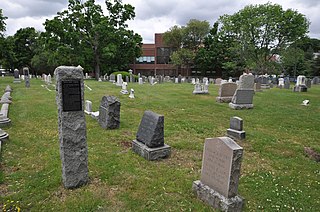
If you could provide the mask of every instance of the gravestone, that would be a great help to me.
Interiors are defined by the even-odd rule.
[[[19,70],[18,69],[14,69],[14,79],[13,83],[21,83],[21,81],[19,75]]]
[[[270,85],[269,81],[268,76],[262,75],[264,76],[260,76],[261,86],[262,89],[270,89]]]
[[[215,81],[215,84],[220,85],[222,80],[221,78],[217,78]]]
[[[219,137],[217,138],[207,138],[205,141],[201,173],[201,176],[200,180],[194,181],[192,187],[198,198],[210,205],[212,207],[224,211],[241,211],[244,204],[243,198],[238,195],[238,186],[240,174],[241,164],[243,153],[243,148],[241,147],[229,137]]]
[[[76,188],[85,184],[88,182],[88,154],[86,138],[86,123],[83,109],[84,95],[83,70],[81,68],[66,66],[58,66],[55,70],[57,94],[56,95],[56,100],[58,107],[58,122],[60,146],[60,157],[62,161],[62,176],[64,187],[69,188]]]
[[[191,84],[195,85],[196,83],[196,82],[195,78],[192,78]]]
[[[115,81],[115,75],[113,74],[111,74],[109,78],[110,80],[108,81],[114,83]]]
[[[290,89],[290,82],[289,77],[285,77],[284,80],[284,89]]]
[[[232,82],[226,82],[228,83],[224,83],[220,84],[219,92],[219,96],[217,98],[216,96],[216,101],[222,103],[227,103],[231,102],[232,99],[235,92],[237,88],[237,84]]]
[[[121,105],[119,99],[114,96],[103,96],[103,98],[102,98],[99,110],[99,123],[102,128],[107,129],[116,129],[120,127],[120,107]]]
[[[134,93],[134,89],[131,88],[130,91],[129,98],[135,98]]]
[[[320,80],[319,77],[314,77],[312,80],[312,84],[316,85],[319,84]]]
[[[240,118],[235,116],[230,119],[230,127],[231,128],[227,129],[227,136],[231,137],[232,138],[237,140],[241,140],[245,139],[245,131],[243,131],[243,120]]]
[[[278,86],[277,87],[282,89],[283,87],[284,89],[284,78],[279,78],[278,81]]]
[[[138,84],[141,85],[143,84],[143,79],[140,77],[138,81]]]
[[[208,85],[203,85],[199,83],[196,83],[194,89],[193,94],[209,94],[208,87]]]
[[[256,82],[254,85],[254,91],[257,92],[262,92],[261,85],[261,83],[260,82]]]
[[[129,81],[129,76],[127,76],[125,77],[127,84]]]
[[[25,79],[25,87],[28,88],[30,87],[30,83],[29,72],[29,68],[28,67],[24,67],[23,70],[24,75]]]
[[[312,81],[310,80],[312,79],[306,79],[306,84],[307,88],[311,88]]]
[[[182,76],[180,74],[178,77],[178,83],[181,83],[182,81]]]
[[[117,80],[116,85],[118,86],[122,86],[122,81],[123,83],[122,76],[121,74],[117,74]]]
[[[136,140],[133,140],[132,145],[132,149],[134,152],[148,160],[156,160],[161,158],[165,158],[169,156],[171,152],[171,147],[164,143],[164,116],[155,113],[151,111],[145,111],[139,126],[138,131],[136,135]]]
[[[249,109],[253,108],[253,104],[254,86],[254,76],[250,74],[244,74],[240,76],[239,84],[238,85],[238,89],[236,90],[234,95],[230,103],[229,102],[229,107],[233,109]]]
[[[122,84],[122,88],[120,92],[122,94],[128,94],[129,93],[127,89],[127,82],[123,82]]]
[[[85,108],[84,112],[89,115],[92,113],[92,102],[88,100],[86,100],[85,103]]]
[[[300,75],[297,77],[297,81],[296,84],[293,89],[294,92],[307,92],[307,88],[308,89],[306,85],[306,77],[302,75]]]

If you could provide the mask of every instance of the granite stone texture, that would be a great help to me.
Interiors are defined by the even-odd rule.
[[[203,201],[212,207],[221,210],[219,211],[230,212],[238,212],[242,211],[244,204],[244,199],[240,196],[236,196],[229,198],[225,197],[208,186],[202,183],[200,183],[202,182],[198,180],[193,182],[192,189],[199,199]]]
[[[151,111],[145,111],[141,121],[139,127],[138,131],[136,135],[136,140],[137,140],[145,144],[149,147],[152,148],[164,146],[164,116],[162,115],[157,114]]]
[[[231,117],[230,120],[230,128],[236,130],[240,131],[243,130],[243,121],[240,117],[234,116],[235,117]]]
[[[252,89],[253,91],[254,87],[254,75],[248,74],[244,74],[240,76],[239,81],[239,89],[243,89],[248,90]]]
[[[226,82],[228,83],[224,83],[220,84],[219,92],[219,96],[217,98],[216,96],[216,101],[221,103],[226,102],[226,103],[231,102],[232,99],[235,92],[237,88],[237,84],[232,82]]]
[[[118,129],[120,126],[120,107],[121,105],[120,101],[117,97],[113,96],[104,96],[101,101],[101,102],[99,110],[99,123],[102,128],[107,129]]]
[[[56,100],[58,108],[58,123],[60,147],[60,156],[62,163],[62,176],[64,187],[70,189],[79,187],[87,183],[89,179],[88,176],[88,154],[86,138],[86,126],[85,117],[83,109],[84,97],[84,93],[83,72],[82,68],[66,66],[61,66],[56,68],[55,72],[56,80]]]
[[[134,152],[147,160],[151,160],[149,161],[166,158],[170,156],[171,152],[171,147],[165,144],[163,146],[159,147],[151,148],[147,146],[141,142],[137,141],[138,140],[133,140],[132,145],[132,149]]]

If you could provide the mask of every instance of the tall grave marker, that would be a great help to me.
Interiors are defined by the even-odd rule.
[[[231,102],[229,103],[229,107],[235,109],[249,109],[253,108],[253,104],[254,86],[254,76],[250,74],[244,74],[240,76],[238,89],[236,90]]]
[[[76,188],[88,183],[88,154],[86,138],[86,125],[83,107],[84,103],[84,91],[83,72],[82,68],[66,66],[60,66],[55,69],[56,83],[56,87],[57,91],[56,96],[56,100],[58,107],[58,123],[60,147],[60,156],[62,163],[62,175],[63,183],[66,188]]]
[[[243,153],[243,148],[240,146],[230,138],[226,137],[220,137],[216,138],[207,138],[205,141],[201,174],[201,179],[193,182],[192,189],[197,194],[198,198],[205,202],[214,208],[216,208],[222,211],[241,211],[243,204],[243,198],[237,195],[238,191],[238,186],[240,174],[241,164]]]
[[[29,88],[30,86],[29,70],[29,68],[28,67],[24,67],[23,70],[23,71],[25,78],[25,87]]]

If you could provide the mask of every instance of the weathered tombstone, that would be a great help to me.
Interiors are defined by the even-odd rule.
[[[208,87],[208,85],[201,85],[200,83],[196,83],[194,89],[193,94],[209,94]]]
[[[88,73],[85,73],[85,79],[88,79],[89,78]]]
[[[314,77],[312,80],[312,84],[316,85],[319,84],[320,80],[319,77]]]
[[[196,83],[196,82],[195,78],[192,78],[192,82],[191,82],[194,86]]]
[[[29,70],[29,68],[28,67],[24,67],[23,70],[24,75],[25,79],[25,87],[29,88],[30,86]]]
[[[220,84],[219,93],[219,95],[220,96],[216,97],[216,101],[222,103],[227,103],[231,102],[232,99],[235,92],[237,88],[237,84],[232,82],[230,82],[226,83]]]
[[[178,83],[181,83],[182,81],[182,76],[180,75],[178,75]]]
[[[92,113],[92,102],[88,100],[86,100],[85,103],[85,108],[84,112],[89,115]]]
[[[293,89],[294,92],[307,92],[307,88],[308,89],[305,83],[306,83],[306,77],[302,75],[300,75],[297,77],[297,81],[296,84]]]
[[[19,71],[20,70],[16,69],[14,71],[14,79],[13,83],[21,83],[21,81],[19,75]]]
[[[229,137],[219,137],[217,138],[207,138],[205,141],[202,165],[201,174],[201,179],[193,182],[192,188],[198,197],[200,199],[208,204],[212,207],[224,211],[241,211],[244,204],[243,198],[238,195],[238,188],[242,158],[243,154],[243,148],[241,147]]]
[[[115,75],[114,74],[110,74],[110,80],[109,81],[113,83],[115,82]]]
[[[259,77],[261,78],[261,88],[264,89],[270,89],[270,85],[269,81],[268,76],[264,75]]]
[[[310,80],[312,79],[306,79],[306,84],[307,88],[311,88],[312,81]]]
[[[256,82],[254,85],[254,91],[257,92],[262,92],[261,85],[261,83],[260,82]]]
[[[237,140],[241,140],[245,139],[245,131],[243,131],[243,120],[240,118],[235,116],[230,119],[230,127],[231,128],[227,129],[227,135],[232,138]]]
[[[88,154],[86,138],[86,123],[83,109],[84,95],[83,70],[81,68],[65,66],[58,66],[55,71],[57,92],[56,95],[56,100],[58,107],[58,122],[60,146],[60,157],[62,161],[62,175],[63,183],[66,188],[76,188],[85,184],[88,182]]]
[[[127,82],[123,82],[122,84],[122,88],[120,92],[122,94],[128,94],[129,93],[127,89]]]
[[[138,84],[141,85],[143,84],[143,79],[140,77],[138,81]]]
[[[165,158],[169,156],[171,152],[171,147],[164,143],[164,116],[155,113],[151,111],[145,111],[139,126],[138,131],[136,135],[136,140],[133,140],[132,145],[132,149],[134,152],[148,160],[156,160],[161,158]]]
[[[283,87],[284,89],[284,78],[279,78],[278,81],[278,86],[277,87],[282,89]]]
[[[129,76],[127,76],[125,77],[127,84],[129,81]]]
[[[254,86],[254,76],[250,74],[245,74],[240,76],[239,84],[238,85],[238,89],[236,90],[234,95],[230,103],[229,102],[229,107],[233,109],[249,109],[253,108],[253,104]]]
[[[119,99],[114,96],[103,96],[103,98],[102,98],[99,110],[99,123],[102,128],[107,129],[116,129],[120,127],[120,107],[121,105]]]
[[[290,82],[289,77],[285,77],[284,80],[284,89],[290,89]]]
[[[216,80],[215,78],[215,84],[220,85],[222,80],[221,78],[217,78]]]
[[[117,74],[117,80],[116,85],[118,86],[122,86],[122,82],[123,82],[122,78],[122,74]]]
[[[130,91],[129,98],[135,98],[134,93],[134,89],[131,88]]]

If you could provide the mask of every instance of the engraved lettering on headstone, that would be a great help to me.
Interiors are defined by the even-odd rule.
[[[62,92],[63,110],[64,112],[73,111],[78,111],[82,110],[81,90],[80,85],[80,81],[78,80],[75,80],[71,81],[62,81]]]

